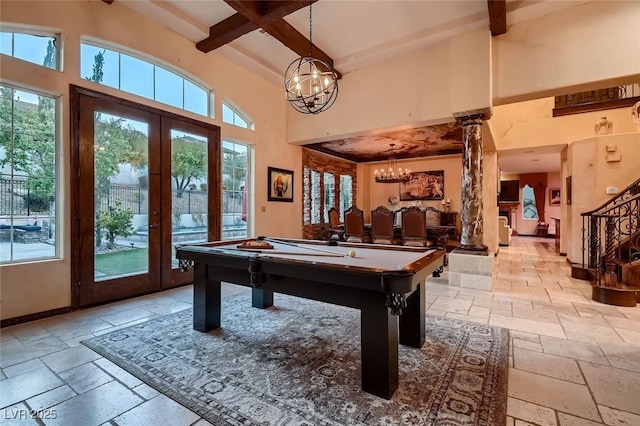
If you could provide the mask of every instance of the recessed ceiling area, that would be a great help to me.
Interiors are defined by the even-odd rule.
[[[377,130],[361,135],[342,138],[330,141],[304,145],[304,147],[308,148],[356,162],[384,161],[390,156],[400,159],[428,157],[438,155],[461,154],[463,149],[462,136],[462,127],[458,122],[396,130]]]
[[[524,148],[518,149],[502,150],[498,152],[498,164],[502,173],[515,174],[557,172],[561,172],[561,152],[568,145],[564,144]]]

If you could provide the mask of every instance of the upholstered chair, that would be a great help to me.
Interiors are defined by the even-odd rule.
[[[425,247],[430,246],[427,239],[426,218],[425,212],[415,205],[402,210],[402,232],[402,244],[406,246],[412,246]]]
[[[395,213],[384,206],[380,206],[371,211],[371,234],[372,242],[376,244],[400,244],[401,240],[394,237],[394,227]]]
[[[424,209],[425,213],[427,233],[427,237],[432,244],[436,244],[442,248],[446,248],[448,241],[448,228],[441,227],[441,211],[433,207],[429,206]]]
[[[344,226],[345,230],[344,234],[347,242],[371,242],[370,238],[367,237],[364,224],[364,215],[363,211],[353,205],[344,212]]]
[[[331,207],[328,211],[329,229],[331,236],[337,235],[340,241],[344,240],[344,227],[340,224],[339,211],[335,207]]]

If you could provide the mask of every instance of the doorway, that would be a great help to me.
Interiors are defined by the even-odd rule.
[[[72,170],[79,171],[71,178],[72,220],[72,258],[74,307],[81,307],[125,298],[161,290],[192,282],[192,272],[181,272],[174,258],[175,245],[220,239],[220,186],[219,182],[220,134],[218,127],[174,114],[71,85],[72,133]]]

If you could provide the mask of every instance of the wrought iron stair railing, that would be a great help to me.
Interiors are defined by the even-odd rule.
[[[610,200],[596,209],[581,214],[582,218],[582,266],[590,271],[595,286],[619,289],[640,289],[640,178]]]

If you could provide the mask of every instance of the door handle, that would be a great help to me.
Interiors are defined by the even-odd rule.
[[[149,228],[157,228],[161,225],[158,223],[152,223],[154,224],[149,224]]]

